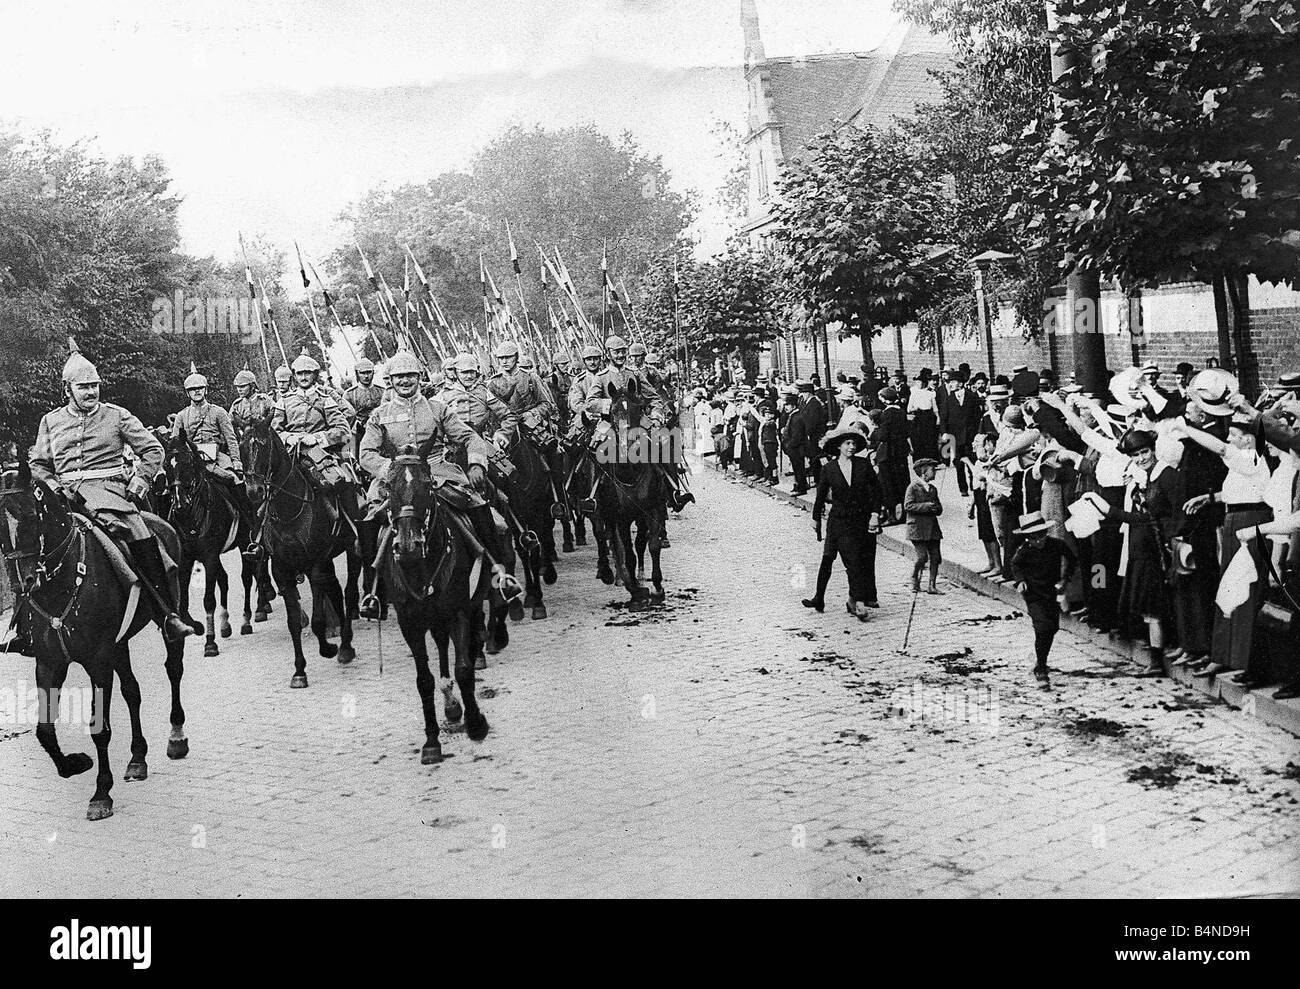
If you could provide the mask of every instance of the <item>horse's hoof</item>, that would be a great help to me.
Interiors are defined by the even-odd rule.
[[[532,609],[531,618],[535,620],[542,619],[546,619],[548,616],[547,610],[545,604],[539,603]]]
[[[355,659],[356,655],[354,648],[350,645],[340,647],[337,658],[338,663],[343,664],[349,664]]]
[[[113,815],[113,810],[111,797],[101,800],[92,800],[89,804],[86,817],[90,821],[96,821],[105,819]]]
[[[123,780],[127,782],[147,780],[148,775],[147,764],[142,760],[138,762],[133,761],[128,764],[124,773]]]
[[[63,768],[59,769],[59,775],[63,778],[68,778],[85,772],[92,768],[94,763],[90,756],[84,753],[71,753],[67,757]]]
[[[483,670],[487,668],[487,663],[485,655],[478,655],[475,660],[475,670]]]
[[[666,535],[665,535],[660,538],[659,543],[660,548],[662,549],[671,547],[671,543]]]
[[[631,595],[633,601],[645,601],[650,599],[650,593],[649,589],[643,586],[638,586],[632,590]]]
[[[575,546],[572,540],[565,540],[562,544],[562,552],[567,553],[571,553],[575,551]]]
[[[430,765],[438,763],[443,759],[442,749],[439,743],[435,741],[422,747],[420,760],[422,765]]]
[[[333,643],[326,641],[322,641],[319,646],[319,655],[324,658],[332,658],[339,654],[339,647]]]
[[[254,613],[254,622],[261,623],[266,621],[268,617],[268,613],[264,611],[259,611]]]
[[[228,638],[232,636],[232,626],[228,623],[223,623],[220,628],[220,634],[222,638]]]
[[[552,585],[556,583],[558,575],[556,569],[553,564],[548,563],[543,569],[542,574],[543,582],[547,585]]]
[[[247,622],[242,624],[240,628],[240,632],[241,636],[246,635],[252,634],[253,631],[252,624]]]
[[[536,596],[531,592],[524,594],[522,605],[525,609],[533,607],[537,602]]]
[[[176,760],[183,759],[189,754],[189,748],[188,739],[172,739],[168,741],[166,754],[169,759]]]
[[[291,678],[290,685],[291,688],[304,688],[308,687],[308,680],[305,674],[296,674]]]
[[[614,576],[612,570],[607,566],[597,567],[597,577],[605,584],[610,585],[614,583]]]
[[[483,647],[487,655],[495,655],[499,653],[503,647],[502,646],[495,637],[490,637]]]
[[[665,600],[666,595],[664,589],[661,587],[656,587],[653,591],[652,589],[650,596],[651,600],[658,602]]]
[[[215,641],[207,641],[205,644],[203,653],[204,657],[210,657],[219,655],[219,648]]]
[[[508,615],[511,620],[516,622],[521,621],[524,617],[524,607],[520,596],[516,596],[509,601],[508,608]]]
[[[189,624],[196,636],[204,634],[205,630],[203,625],[197,621],[191,621]]]
[[[463,715],[463,709],[460,703],[449,690],[444,693],[444,710],[445,720],[449,723],[459,722]]]
[[[482,741],[487,735],[489,731],[489,725],[487,719],[480,713],[475,717],[469,718],[466,723],[466,733],[469,738],[475,742]]]

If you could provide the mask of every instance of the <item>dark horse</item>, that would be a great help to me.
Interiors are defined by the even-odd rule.
[[[546,619],[547,612],[543,599],[542,584],[553,585],[557,580],[554,529],[556,519],[565,515],[564,507],[556,503],[553,496],[551,475],[548,463],[529,438],[521,434],[506,452],[516,469],[504,486],[510,506],[523,530],[524,538],[519,540],[520,561],[525,577],[524,608],[531,607],[532,619]]]
[[[261,541],[270,556],[271,572],[286,606],[286,616],[295,651],[295,671],[289,686],[296,688],[308,687],[301,637],[304,621],[298,589],[298,575],[307,575],[312,591],[311,627],[318,640],[321,657],[337,657],[339,663],[349,663],[355,658],[351,623],[332,560],[341,553],[356,556],[355,531],[335,499],[310,481],[305,466],[291,453],[267,420],[250,424],[241,443],[249,497],[262,515]],[[326,603],[337,617],[341,643],[337,646],[328,641]],[[359,566],[359,561],[349,560],[349,566]]]
[[[242,635],[252,634],[252,587],[257,584],[257,613],[264,619],[271,609],[269,580],[259,562],[242,553],[250,543],[249,521],[240,517],[236,507],[208,471],[196,446],[183,431],[176,439],[167,442],[165,463],[170,492],[168,521],[175,529],[180,540],[181,558],[177,560],[180,576],[180,605],[182,613],[188,611],[189,577],[195,563],[201,563],[205,571],[204,607],[206,618],[205,657],[218,655],[216,613],[218,589],[220,594],[220,634],[224,639],[232,634],[228,616],[228,578],[220,556],[232,547],[241,550],[241,577],[244,593]]]
[[[593,536],[597,549],[596,577],[607,584],[613,584],[614,577],[609,558],[607,535],[603,524],[596,513],[594,502],[584,504],[592,491],[597,475],[595,457],[580,439],[566,439],[564,441],[564,462],[565,474],[564,493],[573,515],[578,545],[586,545],[585,520],[590,518]]]
[[[423,709],[426,737],[420,758],[423,764],[437,763],[442,757],[436,711],[435,680],[429,668],[426,636],[432,632],[438,651],[448,722],[458,721],[462,711],[449,690],[448,641],[455,650],[455,678],[464,707],[466,731],[470,738],[480,742],[490,729],[475,699],[475,616],[482,614],[484,603],[492,597],[492,577],[470,523],[434,494],[426,462],[433,440],[426,441],[418,451],[409,445],[394,459],[387,480],[392,528],[381,549],[383,575],[397,614],[398,624],[415,660],[417,686]]]
[[[596,457],[593,467],[597,478],[595,498],[596,508],[594,517],[600,520],[608,536],[614,564],[614,578],[626,587],[634,602],[647,600],[662,601],[665,595],[660,564],[660,552],[668,490],[662,467],[651,455],[622,458]],[[616,435],[629,437],[628,447],[648,452],[648,442],[637,426],[641,420],[641,405],[633,388],[623,394],[611,383],[610,396],[613,403],[611,415]],[[652,559],[651,592],[638,581],[638,547],[648,547]],[[635,522],[638,536],[634,544],[631,529]]]
[[[147,744],[140,725],[141,692],[130,662],[129,641],[156,617],[148,595],[141,595],[130,623],[123,627],[133,595],[121,582],[109,554],[85,517],[72,511],[65,499],[32,475],[25,460],[0,478],[0,538],[6,559],[13,563],[24,597],[19,607],[26,611],[36,663],[38,698],[37,739],[52,759],[60,776],[66,778],[88,771],[94,763],[85,753],[62,753],[54,724],[59,708],[59,696],[70,665],[76,661],[87,671],[92,687],[91,732],[99,760],[96,788],[87,810],[89,821],[111,817],[113,776],[108,755],[111,734],[110,708],[115,674],[120,680],[131,723],[131,757],[123,777],[127,782],[147,779]],[[168,758],[180,759],[189,754],[180,695],[184,641],[167,642],[165,667],[171,684],[171,734],[167,748]],[[180,553],[176,533],[161,518],[145,513],[146,522],[173,560]]]

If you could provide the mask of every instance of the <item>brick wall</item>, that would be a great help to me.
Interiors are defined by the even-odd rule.
[[[1176,363],[1187,360],[1200,370],[1210,357],[1218,358],[1219,348],[1212,292],[1204,285],[1179,285],[1146,292],[1142,299],[1142,315],[1145,332],[1137,349],[1137,361],[1155,360],[1171,376]],[[1286,289],[1252,285],[1250,300],[1260,307],[1252,309],[1250,343],[1254,365],[1245,369],[1245,381],[1256,380],[1265,386],[1276,381],[1280,372],[1300,370],[1300,294]],[[1035,370],[1050,366],[1065,380],[1073,369],[1073,337],[1068,333],[1049,333],[1034,341],[1026,341],[1006,309],[994,323],[993,351],[995,372],[1009,375],[1011,368],[1022,363]],[[892,369],[903,367],[911,378],[922,366],[937,372],[940,364],[934,351],[919,348],[915,325],[898,330],[888,329],[871,341],[874,361]],[[1114,293],[1103,294],[1101,317],[1108,365],[1113,371],[1133,364],[1132,338],[1111,328],[1119,326],[1120,298]],[[978,340],[964,340],[951,333],[944,346],[944,363],[955,366],[964,361],[974,370],[987,370],[986,352]],[[837,342],[832,333],[830,343],[831,370],[859,375],[862,359],[860,342],[855,338]],[[801,343],[796,346],[799,375],[806,377],[814,369],[811,347]],[[790,347],[782,346],[771,365],[790,368]],[[902,336],[902,355],[896,341]]]

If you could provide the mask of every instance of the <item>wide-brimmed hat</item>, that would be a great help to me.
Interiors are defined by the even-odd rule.
[[[1055,523],[1046,519],[1040,510],[1019,516],[1019,525],[1013,532],[1018,535],[1032,535],[1051,531]]]
[[[1280,375],[1277,382],[1277,387],[1283,390],[1290,391],[1294,393],[1300,393],[1300,371],[1292,371]]]
[[[822,439],[820,444],[823,451],[829,454],[838,454],[840,443],[847,438],[857,441],[857,450],[861,451],[867,447],[867,438],[860,430],[847,426],[842,428],[835,429],[827,433]]]
[[[856,391],[851,385],[843,384],[836,390],[836,399],[847,401],[855,400],[858,396]]]
[[[794,383],[798,392],[810,393],[814,390],[811,381],[804,379],[799,379]]]
[[[1039,394],[1040,384],[1040,376],[1026,368],[1015,373],[1011,382],[1011,390],[1016,396],[1023,397],[1033,396]]]
[[[1051,450],[1044,454],[1039,463],[1039,472],[1042,479],[1047,482],[1068,485],[1076,477],[1076,470],[1073,462],[1060,454],[1058,450]]]
[[[878,398],[889,405],[899,400],[899,396],[897,390],[892,387],[884,387],[878,393]]]

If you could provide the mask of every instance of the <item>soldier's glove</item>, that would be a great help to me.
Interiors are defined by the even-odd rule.
[[[487,477],[486,472],[483,466],[478,464],[470,464],[466,472],[467,477],[472,488],[477,492],[481,492],[485,490]]]
[[[510,444],[509,437],[503,433],[498,433],[493,436],[493,441],[499,450],[506,451]]]
[[[128,494],[137,499],[142,499],[150,493],[150,487],[149,482],[142,477],[136,476],[129,481],[127,488]]]
[[[316,434],[312,433],[300,435],[299,443],[302,445],[309,446],[316,445],[318,441]]]

